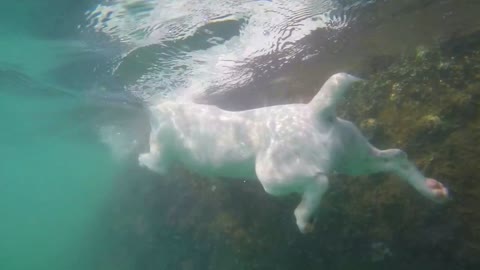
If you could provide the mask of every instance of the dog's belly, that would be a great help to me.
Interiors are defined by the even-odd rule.
[[[179,161],[189,168],[203,175],[210,176],[218,176],[236,178],[255,178],[255,154],[247,143],[239,141],[231,142],[229,138],[224,138],[203,133],[195,138],[184,138],[178,143],[177,156]]]
[[[175,159],[190,169],[204,175],[238,178],[256,178],[255,164],[259,154],[275,149],[279,152],[270,158],[277,160],[277,165],[282,166],[277,170],[288,170],[301,160],[303,164],[312,164],[312,170],[318,171],[326,162],[318,155],[317,151],[324,148],[323,144],[323,136],[318,135],[308,110],[301,105],[277,106],[242,112],[232,112],[224,111],[212,106],[193,104],[164,103],[154,111],[160,121],[164,123],[160,129],[168,130],[159,134],[172,134],[173,141],[166,140],[166,146],[174,152]],[[162,138],[158,138],[161,143]],[[279,158],[284,156],[289,158]]]
[[[170,115],[171,123],[170,128],[175,131],[174,142],[176,154],[175,155],[179,162],[200,174],[210,176],[219,176],[237,178],[255,178],[255,159],[256,155],[255,144],[252,140],[249,129],[249,120],[237,114],[218,110],[217,108],[198,105],[190,105],[188,106],[178,106],[174,108],[174,113]]]

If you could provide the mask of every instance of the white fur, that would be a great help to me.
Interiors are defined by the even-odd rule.
[[[151,108],[151,119],[150,152],[139,155],[140,164],[162,174],[166,173],[172,162],[178,162],[193,171],[206,176],[220,176],[244,179],[258,179],[268,194],[275,195],[282,195],[294,192],[303,194],[302,201],[295,210],[296,222],[301,232],[308,232],[313,228],[310,222],[328,186],[328,175],[335,172],[350,175],[359,175],[387,171],[395,173],[405,180],[423,195],[433,200],[439,201],[446,198],[447,192],[444,186],[434,180],[428,185],[425,178],[406,157],[402,150],[394,149],[381,151],[370,145],[352,123],[336,117],[335,106],[350,84],[359,79],[347,74],[341,73],[331,76],[309,104],[292,104],[268,107],[239,112],[224,111],[214,106],[171,102],[164,102]]]

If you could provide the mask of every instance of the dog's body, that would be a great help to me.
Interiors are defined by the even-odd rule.
[[[335,112],[336,104],[350,84],[359,79],[341,72],[329,78],[320,91],[309,104],[294,104],[274,106],[239,112],[224,111],[214,106],[165,102],[151,108],[152,112],[150,144],[150,152],[139,156],[140,164],[162,174],[167,172],[172,162],[179,162],[188,168],[202,175],[247,179],[258,179],[268,194],[281,195],[292,193],[301,193],[303,197],[302,201],[295,211],[296,222],[301,232],[309,232],[313,227],[310,221],[323,195],[328,187],[328,175],[335,172],[350,175],[359,175],[387,171],[395,173],[408,182],[424,196],[436,201],[444,201],[447,197],[447,190],[437,181],[425,178],[406,157],[402,150],[394,149],[381,151],[370,145],[360,132],[352,123],[336,117]]]

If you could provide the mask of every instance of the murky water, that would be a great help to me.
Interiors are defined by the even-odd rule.
[[[353,193],[342,184],[333,184],[333,191],[320,211],[318,232],[303,237],[297,230],[291,213],[298,197],[276,198],[266,195],[259,184],[205,179],[178,167],[167,177],[161,177],[137,166],[137,155],[146,148],[149,124],[145,106],[161,99],[179,99],[211,104],[230,110],[240,110],[269,105],[308,101],[328,76],[339,71],[349,72],[376,82],[371,88],[387,86],[395,91],[383,100],[381,94],[371,103],[394,102],[412,103],[418,96],[402,96],[411,81],[445,90],[457,105],[438,108],[431,105],[417,132],[433,135],[431,141],[399,132],[397,138],[386,130],[398,130],[387,123],[413,121],[415,117],[392,118],[370,103],[363,113],[341,112],[354,118],[370,138],[383,146],[408,148],[423,171],[451,178],[450,171],[434,170],[435,166],[454,170],[462,162],[466,179],[478,179],[478,173],[472,173],[477,151],[464,146],[478,137],[478,63],[480,20],[477,15],[480,5],[477,1],[350,1],[330,0],[308,1],[203,1],[119,0],[105,1],[28,0],[0,4],[0,188],[0,269],[386,269],[424,268],[429,269],[477,269],[480,243],[476,204],[480,191],[474,183],[448,180],[456,199],[452,205],[443,207],[432,206],[405,188],[381,182],[386,194],[371,185],[382,176],[359,180],[374,193],[375,199],[356,186]],[[388,202],[381,194],[398,195],[393,189],[408,194],[397,204]],[[436,49],[447,56],[429,58],[427,53]],[[344,207],[334,206],[338,201],[352,201]],[[416,152],[435,150],[424,156]],[[412,62],[401,62],[408,57],[416,59]],[[404,63],[417,63],[422,68]],[[350,99],[353,108],[359,105]]]

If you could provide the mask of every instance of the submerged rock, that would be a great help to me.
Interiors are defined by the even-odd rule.
[[[423,172],[445,182],[452,193],[453,198],[447,205],[438,206],[412,192],[411,188],[390,175],[350,178],[337,175],[332,177],[331,190],[326,196],[317,217],[317,227],[313,235],[303,236],[297,232],[291,212],[300,199],[295,196],[284,198],[273,198],[265,194],[259,183],[218,181],[214,183],[185,172],[176,172],[166,180],[150,174],[148,183],[128,182],[121,195],[124,200],[117,201],[115,207],[123,210],[107,215],[117,222],[111,236],[122,239],[144,266],[162,265],[171,269],[357,269],[407,269],[478,269],[480,246],[480,182],[476,181],[479,175],[480,149],[477,145],[480,140],[480,38],[470,45],[460,50],[452,44],[436,48],[424,48],[394,63],[383,71],[376,73],[350,92],[343,107],[338,109],[341,116],[357,124],[370,138],[371,142],[384,148],[396,147],[405,149]],[[108,258],[121,256],[124,249],[113,247]],[[140,175],[137,167],[132,173],[123,175],[126,180]],[[160,264],[155,254],[172,254]],[[166,244],[173,246],[170,251],[162,249]]]
[[[453,50],[447,44],[441,48],[419,49],[416,54],[405,58],[389,67],[385,72],[375,74],[355,91],[351,91],[344,109],[344,117],[357,122],[367,118],[376,119],[383,130],[371,138],[373,142],[406,149],[410,156],[424,172],[445,182],[452,191],[453,199],[446,207],[438,208],[426,202],[405,194],[405,188],[386,180],[378,187],[371,189],[363,189],[364,195],[354,197],[354,204],[343,204],[344,211],[351,212],[361,211],[356,205],[376,206],[378,212],[370,217],[358,217],[358,222],[368,222],[372,224],[368,231],[372,238],[388,241],[395,246],[420,251],[433,257],[440,256],[447,263],[460,262],[467,270],[480,265],[480,261],[477,256],[471,256],[480,250],[480,238],[478,222],[480,215],[476,201],[480,199],[480,183],[476,183],[480,160],[480,147],[475,146],[480,137],[480,76],[480,46],[475,46],[462,50]],[[351,187],[344,190],[351,193],[358,192],[355,186],[364,184],[351,182]],[[414,239],[408,236],[421,228],[426,228]],[[404,252],[395,256],[415,256],[415,253]],[[427,233],[428,229],[441,228],[432,233]],[[377,196],[380,192],[389,196]]]

